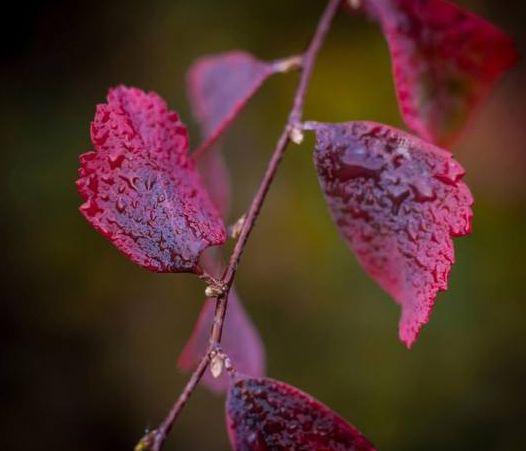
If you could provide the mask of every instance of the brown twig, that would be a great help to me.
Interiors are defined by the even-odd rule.
[[[316,58],[330,28],[333,19],[342,0],[330,0],[327,5],[320,19],[313,37],[302,58],[302,71],[288,120],[279,138],[262,180],[248,210],[235,246],[220,282],[223,288],[222,292],[217,298],[216,308],[210,336],[210,345],[179,397],[158,429],[147,434],[141,441],[143,449],[160,450],[177,417],[185,405],[204,373],[210,361],[210,354],[220,344],[228,303],[228,295],[236,274],[238,266],[249,236],[253,229],[278,168],[289,143],[301,141],[302,134],[301,123],[305,98],[314,67]]]

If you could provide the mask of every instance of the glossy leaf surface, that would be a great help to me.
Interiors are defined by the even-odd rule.
[[[492,87],[502,74],[516,62],[517,57],[513,41],[499,29],[487,21],[445,0],[364,0],[364,6],[380,22],[390,50],[397,94],[402,114],[408,126],[424,138],[441,145],[450,144],[464,127],[474,109],[486,98]]]
[[[229,391],[226,406],[228,431],[233,450],[241,451],[286,450],[319,451],[345,450],[352,451],[371,451],[375,448],[357,429],[327,407],[309,395],[288,384],[267,378],[241,378],[236,381]]]
[[[427,323],[438,291],[446,289],[450,270],[454,260],[453,238],[470,234],[473,201],[470,191],[462,180],[465,171],[452,157],[450,153],[394,128],[369,122],[351,122],[342,124],[310,124],[316,133],[316,147],[314,159],[320,183],[334,220],[343,236],[364,268],[402,307],[399,329],[400,339],[409,347],[414,343],[423,325]]]
[[[227,314],[224,326],[221,346],[231,360],[236,369],[246,374],[256,377],[264,376],[265,370],[265,357],[264,346],[257,330],[248,316],[238,297],[237,293],[232,288],[229,298]],[[185,371],[192,371],[203,356],[209,344],[209,337],[215,310],[215,301],[206,299],[191,336],[184,348],[178,360],[178,366]],[[216,380],[208,370],[202,378],[205,385],[214,392],[219,393],[226,391],[230,384],[230,378],[226,371]]]
[[[110,90],[106,103],[98,106],[91,128],[91,138],[94,150],[82,155],[77,186],[85,203],[79,209],[94,228],[109,240],[135,263],[149,270],[160,272],[194,272],[199,254],[209,246],[222,244],[226,239],[225,227],[201,182],[193,160],[188,154],[188,132],[176,113],[168,110],[165,102],[156,93],[146,93],[138,89],[121,87]]]
[[[215,140],[232,121],[269,76],[276,72],[276,66],[272,63],[260,61],[248,53],[240,51],[233,51],[226,53],[202,57],[191,67],[188,76],[189,96],[194,114],[199,121],[203,130],[206,142],[200,147],[207,147],[209,143]]]

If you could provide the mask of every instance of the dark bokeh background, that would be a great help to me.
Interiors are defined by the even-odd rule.
[[[130,449],[146,427],[156,425],[186,380],[176,369],[176,360],[201,306],[203,286],[189,276],[148,274],[128,262],[87,225],[78,212],[79,199],[74,187],[78,155],[89,148],[89,124],[96,104],[104,99],[107,87],[121,82],[160,92],[188,123],[196,144],[198,130],[189,113],[184,84],[185,71],[193,59],[203,54],[243,47],[268,60],[302,50],[323,7],[323,1],[153,0],[142,2],[104,1],[15,1],[14,10],[2,12],[1,103],[1,162],[0,231],[2,237],[0,431],[3,450],[89,450]],[[473,236],[457,241],[457,261],[448,293],[441,295],[431,322],[412,351],[408,351],[397,341],[398,308],[362,271],[337,234],[324,205],[311,163],[312,138],[289,152],[244,257],[238,279],[238,289],[261,332],[267,348],[269,374],[307,390],[351,420],[383,450],[525,450],[526,318],[525,286],[526,234],[526,71],[523,63],[501,84],[454,152],[469,172],[467,179],[477,199]],[[375,25],[343,15],[339,16],[318,64],[308,100],[307,118],[331,121],[369,119],[400,125],[386,46]],[[231,221],[241,214],[252,196],[290,105],[296,74],[271,79],[224,141],[236,196]],[[167,450],[227,450],[222,400],[199,388],[174,429]],[[526,8],[522,2],[485,1],[462,2],[512,32],[525,54]]]

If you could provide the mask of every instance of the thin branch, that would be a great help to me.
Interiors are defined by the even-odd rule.
[[[218,299],[216,310],[214,325],[211,336],[211,343],[220,342],[228,300],[228,293],[232,285],[238,266],[249,236],[252,231],[265,199],[290,140],[290,133],[301,121],[303,114],[303,108],[309,82],[311,78],[317,56],[329,30],[333,19],[342,0],[330,0],[319,22],[314,35],[303,57],[303,68],[295,95],[292,109],[287,122],[278,141],[267,167],[266,171],[248,211],[239,236],[222,279],[223,283],[226,287],[225,294]]]
[[[183,390],[165,418],[158,428],[147,433],[138,443],[135,448],[135,451],[160,451],[175,421],[182,410],[205,372],[210,361],[210,356],[213,349],[210,346],[185,386]]]
[[[154,451],[160,450],[175,420],[185,405],[204,373],[210,361],[210,354],[220,344],[228,303],[228,296],[249,236],[253,229],[269,190],[291,138],[300,129],[306,94],[318,54],[329,30],[342,0],[330,0],[320,19],[313,37],[302,59],[302,71],[288,120],[278,140],[261,182],[248,210],[237,241],[221,280],[223,291],[217,298],[216,308],[210,336],[210,346],[187,383],[183,391],[158,429],[151,432],[142,439],[143,447],[138,449],[150,449]]]

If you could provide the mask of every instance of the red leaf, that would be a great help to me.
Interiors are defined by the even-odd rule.
[[[203,148],[208,147],[224,130],[232,121],[269,76],[279,70],[275,64],[258,60],[248,53],[240,51],[234,51],[200,58],[191,68],[188,75],[189,95],[192,108],[202,127],[206,142],[199,147]]]
[[[475,108],[489,93],[492,87],[502,74],[516,62],[517,56],[513,41],[499,29],[487,21],[444,0],[365,0],[365,7],[381,24],[390,49],[397,94],[401,110],[406,123],[423,138],[444,145],[451,143],[462,129]]]
[[[221,345],[223,349],[230,358],[237,370],[255,377],[263,376],[265,372],[265,354],[263,344],[257,330],[248,316],[233,288],[230,293],[227,312]],[[215,310],[215,302],[206,299],[191,336],[184,348],[178,360],[178,367],[185,371],[192,371],[205,353],[209,343],[210,330]],[[218,393],[225,392],[230,384],[230,378],[225,370],[222,375],[215,380],[208,371],[203,377],[204,384],[212,391]]]
[[[452,157],[450,153],[394,128],[369,122],[352,122],[343,124],[310,124],[316,133],[316,149],[314,159],[320,183],[334,219],[341,233],[365,269],[402,307],[399,331],[400,338],[409,348],[416,339],[423,325],[427,323],[438,291],[446,290],[450,269],[454,261],[454,250],[451,237],[459,237],[470,233],[473,201],[470,191],[462,181],[464,170]]]
[[[230,389],[226,403],[227,425],[232,448],[237,451],[287,450],[319,451],[342,450],[371,451],[375,448],[357,429],[327,407],[307,394],[285,383],[267,378],[240,378]]]
[[[94,228],[111,241],[117,248],[134,262],[147,269],[159,272],[182,272],[195,271],[199,254],[207,247],[224,243],[226,236],[225,227],[202,185],[193,160],[188,154],[188,132],[176,113],[168,110],[164,101],[154,93],[145,93],[135,88],[120,87],[110,90],[106,104],[98,105],[95,117],[91,127],[91,138],[95,150],[82,155],[77,186],[85,203],[79,209]]]

